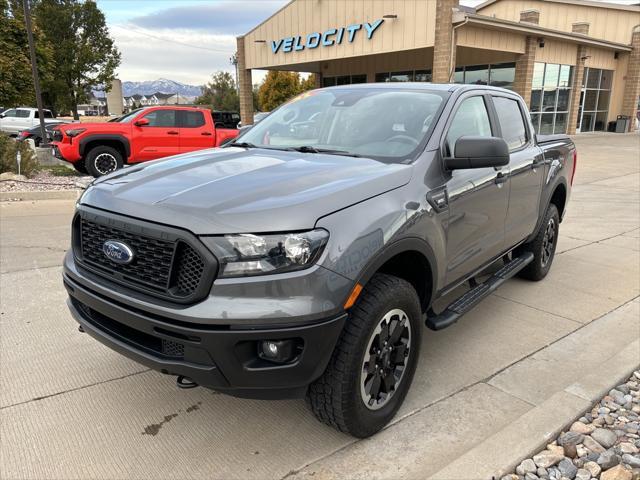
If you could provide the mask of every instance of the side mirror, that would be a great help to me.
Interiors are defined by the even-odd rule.
[[[477,168],[498,167],[508,165],[509,161],[509,149],[507,144],[502,138],[494,137],[472,136],[463,136],[456,141],[454,149],[454,156],[445,159],[445,165],[448,170]]]
[[[134,124],[136,126],[141,127],[149,125],[149,120],[145,118],[141,118],[141,119],[136,120]]]
[[[0,118],[5,118],[5,114],[4,113],[0,113]]]

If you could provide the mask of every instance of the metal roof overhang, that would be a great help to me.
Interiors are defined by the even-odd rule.
[[[466,14],[465,19],[462,23],[479,26],[489,29],[521,33],[529,35],[535,35],[543,38],[560,40],[578,44],[607,49],[615,51],[629,52],[633,49],[628,45],[598,39],[584,35],[572,33],[541,27],[534,24],[505,20],[474,14]]]

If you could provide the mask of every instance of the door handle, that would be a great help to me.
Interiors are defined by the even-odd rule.
[[[507,175],[502,172],[498,172],[495,179],[495,183],[499,185],[505,183],[508,179],[508,175]]]
[[[179,132],[177,131],[168,131],[167,134],[172,135],[178,135]]]
[[[210,132],[202,132],[201,135],[206,136],[212,136],[212,133]]]

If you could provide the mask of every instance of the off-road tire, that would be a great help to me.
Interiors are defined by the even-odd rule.
[[[534,281],[539,281],[545,278],[551,267],[554,258],[558,240],[560,220],[558,211],[556,205],[550,204],[546,211],[545,216],[535,237],[532,241],[518,248],[516,253],[523,252],[531,252],[535,255],[533,261],[522,270],[517,274],[523,278]],[[545,237],[551,221],[555,229],[552,247],[546,262],[544,257]]]
[[[81,174],[86,175],[88,174],[88,172],[85,165],[82,161],[78,161],[78,162],[73,163],[73,166],[76,171]]]
[[[121,153],[114,148],[107,146],[96,146],[91,149],[86,156],[85,163],[85,168],[89,174],[96,178],[116,170],[122,168],[123,164],[123,159]],[[113,161],[113,168],[108,171],[98,163],[101,161],[102,157],[108,158],[109,162]]]
[[[402,403],[411,384],[419,357],[422,327],[420,303],[416,291],[407,281],[387,274],[376,274],[368,282],[355,305],[350,311],[346,324],[335,348],[326,370],[320,378],[310,385],[307,395],[307,401],[312,411],[320,421],[341,431],[360,438],[371,436],[384,427],[393,417]],[[393,309],[400,309],[406,312],[411,328],[411,340],[405,370],[396,390],[386,404],[377,410],[368,409],[361,395],[361,374],[366,351],[372,334],[384,316]]]

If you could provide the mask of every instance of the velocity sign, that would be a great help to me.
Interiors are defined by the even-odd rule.
[[[384,19],[379,19],[371,23],[367,22],[349,25],[349,26],[337,28],[331,28],[323,32],[316,32],[308,34],[305,38],[301,35],[293,36],[271,41],[271,48],[274,55],[279,51],[286,53],[294,51],[301,51],[305,49],[314,49],[320,46],[325,47],[342,44],[345,40],[348,42],[353,42],[357,35],[366,35],[366,39],[370,41],[377,29],[384,21]]]

